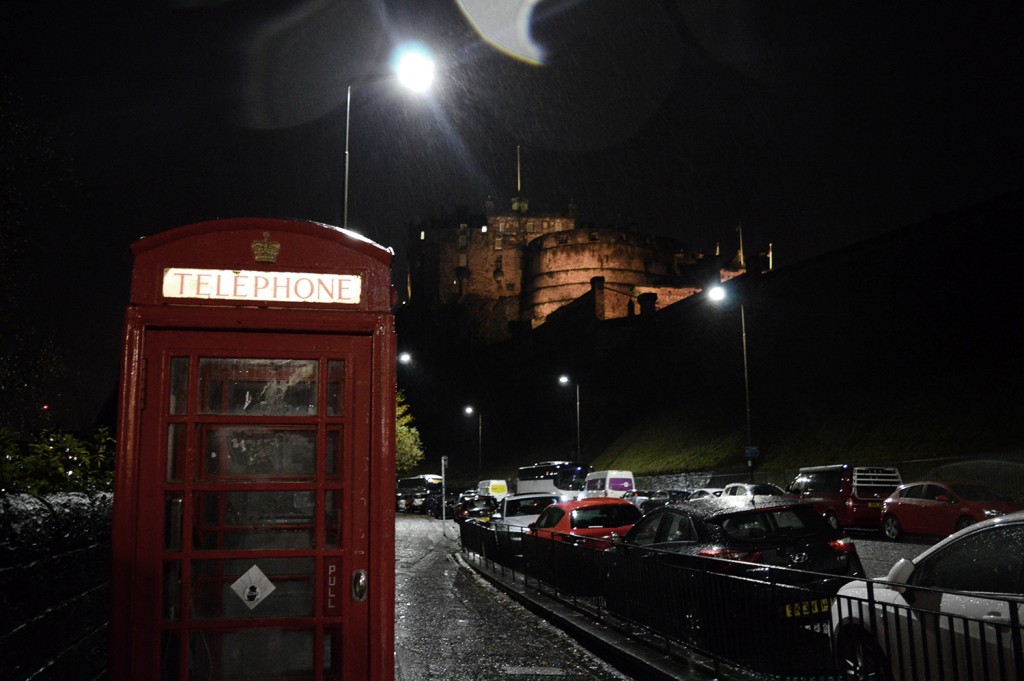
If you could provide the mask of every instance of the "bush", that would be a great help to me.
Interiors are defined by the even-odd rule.
[[[37,496],[59,492],[85,492],[109,490],[112,480],[115,445],[114,439],[106,428],[100,428],[87,440],[56,429],[48,429],[39,433],[34,440],[24,441],[12,428],[0,428],[0,494],[26,493]]]

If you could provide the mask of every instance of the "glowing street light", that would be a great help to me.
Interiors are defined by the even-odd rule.
[[[406,43],[396,48],[392,60],[392,68],[397,78],[402,85],[413,92],[420,93],[426,92],[432,85],[435,73],[435,62],[426,47],[418,43]],[[352,84],[347,86],[346,105],[344,190],[343,201],[343,227],[348,228],[348,191],[350,171],[350,155],[349,151]]]
[[[579,464],[581,457],[581,439],[580,416],[580,387],[578,381],[575,385],[576,403],[576,455],[575,462]],[[562,374],[558,380],[561,385],[568,385],[572,382],[570,376]]]
[[[414,92],[423,93],[430,89],[434,81],[436,66],[435,62],[426,47],[418,43],[406,43],[397,49],[393,57],[393,69],[399,80],[405,87]]]
[[[468,404],[464,409],[465,416],[471,417],[476,412],[478,419],[478,474],[477,478],[478,480],[482,479],[482,412],[475,411],[474,407]]]
[[[407,365],[412,362],[412,354],[406,351],[402,351],[397,355],[397,359],[400,364]]]

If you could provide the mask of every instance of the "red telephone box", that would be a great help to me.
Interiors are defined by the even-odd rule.
[[[226,219],[177,228],[133,243],[134,264],[123,350],[113,528],[112,637],[111,680],[156,681],[392,679],[394,674],[394,339],[390,269],[392,252],[345,230],[308,222],[268,219]]]

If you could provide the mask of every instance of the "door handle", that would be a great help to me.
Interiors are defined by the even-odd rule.
[[[352,599],[356,602],[362,602],[366,600],[368,589],[368,573],[361,569],[354,572],[352,578],[351,589]]]
[[[998,611],[992,611],[985,614],[981,619],[987,623],[1010,625],[1010,621],[1008,615],[1005,614]]]

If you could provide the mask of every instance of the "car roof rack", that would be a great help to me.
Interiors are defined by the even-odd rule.
[[[853,469],[853,486],[883,486],[898,485],[903,484],[898,469],[890,467],[858,467]]]

